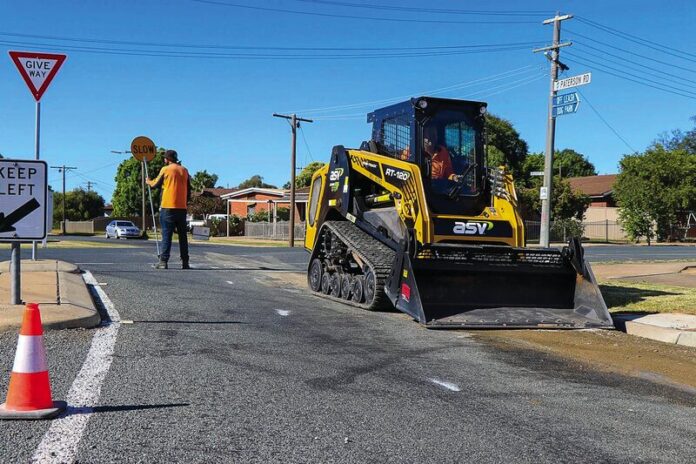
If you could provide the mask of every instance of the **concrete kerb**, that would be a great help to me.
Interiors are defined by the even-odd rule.
[[[100,324],[101,318],[78,266],[66,262],[54,260],[26,261],[21,262],[22,278],[22,295],[28,294],[30,285],[35,298],[39,294],[43,329],[52,330],[72,328],[92,328]],[[24,305],[9,305],[9,284],[0,286],[0,331],[20,328],[24,311]],[[8,282],[9,262],[0,262],[0,280]],[[53,276],[46,282],[46,275]]]
[[[626,332],[627,334],[637,336],[667,343],[696,348],[696,316],[692,315],[663,313],[665,314],[639,314],[623,313],[613,315],[615,325],[618,329]]]

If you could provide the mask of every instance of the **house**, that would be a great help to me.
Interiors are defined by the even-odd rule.
[[[111,217],[113,214],[113,206],[111,203],[104,205],[104,217]]]
[[[242,217],[248,217],[249,215],[264,211],[272,211],[276,208],[290,208],[290,190],[251,187],[227,193],[221,195],[221,199],[228,201],[228,213]],[[309,191],[309,187],[300,189],[296,189],[295,201],[296,205],[295,212],[295,221],[304,221],[306,205]]]
[[[574,191],[583,193],[591,198],[591,202],[590,207],[616,207],[616,202],[613,195],[613,187],[617,177],[616,173],[615,174],[602,175],[570,178],[567,179]]]

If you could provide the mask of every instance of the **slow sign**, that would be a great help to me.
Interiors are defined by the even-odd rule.
[[[131,144],[131,150],[133,157],[140,161],[152,161],[156,154],[156,147],[153,141],[147,137],[143,136],[139,136],[134,138]]]

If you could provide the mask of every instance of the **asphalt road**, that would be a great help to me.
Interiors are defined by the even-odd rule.
[[[635,378],[595,371],[530,350],[499,350],[475,340],[465,331],[428,331],[400,313],[362,311],[308,295],[302,284],[307,255],[302,249],[233,247],[196,244],[192,250],[193,271],[178,270],[175,249],[169,271],[153,271],[154,243],[130,242],[123,248],[47,249],[40,255],[79,263],[93,273],[125,322],[119,327],[113,360],[74,458],[79,462],[554,462],[692,462],[696,427],[696,397],[693,393]],[[55,399],[63,399],[83,362],[95,330],[52,331],[46,335]],[[0,422],[0,462],[28,462],[50,422]],[[15,345],[16,333],[0,334],[0,391],[5,393]]]

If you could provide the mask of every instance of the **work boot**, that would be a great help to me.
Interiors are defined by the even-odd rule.
[[[191,269],[191,268],[189,265],[189,260],[187,259],[182,259],[182,263],[181,267],[183,271],[184,270]]]
[[[168,265],[167,261],[160,260],[156,265],[153,265],[153,268],[158,269],[168,269]]]

